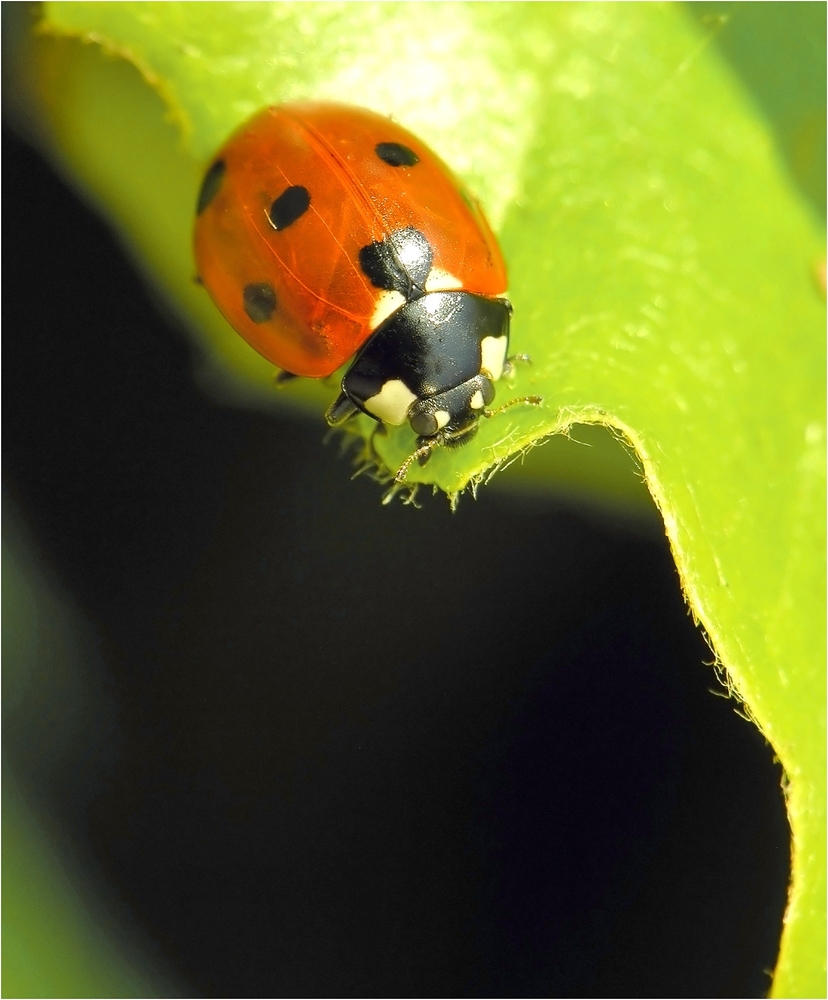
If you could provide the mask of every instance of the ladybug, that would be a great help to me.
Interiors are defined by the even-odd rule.
[[[353,358],[325,419],[335,427],[362,411],[387,426],[408,423],[418,437],[417,449],[396,475],[401,482],[412,460],[424,462],[437,445],[457,446],[471,439],[495,395],[495,384],[511,366],[507,359],[511,305],[506,297],[507,273],[497,242],[480,208],[447,167],[427,146],[392,120],[363,108],[315,102],[277,105],[259,112],[230,138],[208,167],[198,197],[194,244],[199,278],[228,322],[252,347],[282,370],[282,376],[327,377]],[[521,401],[540,403],[536,396]]]

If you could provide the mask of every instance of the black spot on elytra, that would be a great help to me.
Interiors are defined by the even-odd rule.
[[[264,323],[270,319],[277,306],[277,301],[274,289],[268,282],[246,284],[243,293],[243,301],[246,314],[254,323]]]
[[[223,160],[217,160],[210,167],[205,176],[200,189],[197,202],[197,215],[200,215],[208,206],[212,201],[221,187],[226,171],[226,166]]]
[[[399,143],[391,142],[383,142],[376,145],[375,150],[378,157],[384,162],[392,167],[407,166],[412,166],[419,163],[419,158],[416,153],[409,148]]]
[[[268,213],[269,220],[274,229],[281,231],[292,224],[306,212],[310,204],[310,194],[304,186],[294,185],[289,187],[277,198],[272,203]]]
[[[394,231],[384,241],[375,241],[363,247],[359,252],[359,261],[361,268],[374,286],[386,290],[398,291],[410,302],[425,294],[424,286],[432,267],[433,251],[426,237],[413,226]]]

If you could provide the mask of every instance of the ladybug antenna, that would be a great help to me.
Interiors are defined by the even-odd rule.
[[[519,397],[509,401],[494,410],[486,409],[482,410],[482,416],[489,418],[498,415],[514,405],[522,403],[533,406],[539,406],[543,405],[543,397],[536,395],[528,395],[530,396]]]
[[[424,460],[430,455],[432,451],[442,443],[441,439],[437,438],[430,438],[413,452],[404,462],[397,472],[394,478],[395,483],[400,483],[404,482],[407,472],[412,463],[416,460],[423,464]]]

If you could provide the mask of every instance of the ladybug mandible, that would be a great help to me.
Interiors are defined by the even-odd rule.
[[[407,421],[418,436],[417,449],[396,474],[400,482],[414,458],[423,463],[437,445],[457,446],[471,439],[494,398],[495,384],[510,367],[507,355],[511,306],[506,297],[507,273],[497,242],[480,208],[441,160],[413,135],[389,119],[365,109],[329,103],[297,103],[270,107],[257,114],[231,137],[208,168],[199,193],[195,231],[195,254],[199,278],[228,322],[255,349],[289,376],[327,377],[355,355],[325,419],[335,427],[361,411],[384,424],[401,425]],[[539,404],[539,397],[525,397],[520,401]]]

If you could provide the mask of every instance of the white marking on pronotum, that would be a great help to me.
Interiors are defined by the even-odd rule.
[[[364,404],[366,410],[377,417],[383,422],[396,426],[402,425],[406,421],[409,408],[417,397],[401,380],[393,379],[384,383],[379,393],[367,400]]]
[[[390,316],[405,304],[406,299],[401,293],[395,290],[383,290],[377,297],[374,310],[369,323],[369,328],[372,333]]]
[[[437,267],[433,267],[430,272],[425,284],[425,292],[443,291],[459,289],[463,287],[461,281],[453,275]]]
[[[438,429],[441,429],[449,423],[451,418],[450,413],[444,410],[436,410],[433,414],[438,426]]]
[[[479,410],[484,408],[485,404],[482,392],[481,390],[476,390],[470,400],[470,406],[472,409]]]
[[[489,373],[495,382],[501,377],[505,363],[508,344],[507,337],[485,337],[481,342],[481,369]]]

